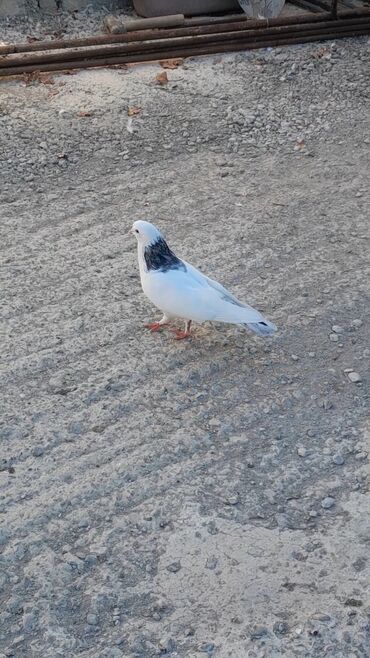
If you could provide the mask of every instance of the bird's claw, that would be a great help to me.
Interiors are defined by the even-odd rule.
[[[152,332],[155,332],[161,329],[164,325],[164,323],[155,322],[153,323],[148,323],[144,324],[144,327],[149,329],[151,333]]]
[[[181,340],[190,337],[190,332],[188,332],[178,329],[171,329],[171,332],[175,334],[174,339],[177,340]]]

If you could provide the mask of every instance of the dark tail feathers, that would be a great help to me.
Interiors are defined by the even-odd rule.
[[[255,323],[243,323],[243,326],[257,334],[258,336],[265,337],[271,335],[276,332],[277,328],[274,324],[266,320]]]

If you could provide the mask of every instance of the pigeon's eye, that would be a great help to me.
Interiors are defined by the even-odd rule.
[[[135,229],[135,233],[137,233],[138,235],[139,231],[140,230]]]

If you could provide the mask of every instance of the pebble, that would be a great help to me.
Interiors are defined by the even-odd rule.
[[[342,334],[344,331],[343,327],[339,325],[333,325],[332,327],[332,331],[337,334]]]
[[[337,334],[335,333],[331,333],[329,336],[330,341],[333,342],[338,342],[339,340],[339,338]]]
[[[297,355],[293,354],[291,356],[292,361],[296,361],[295,362],[299,360],[299,357]]]
[[[92,613],[88,613],[90,614],[87,614],[86,620],[89,625],[93,625],[93,626],[97,625],[98,621],[97,615]]]
[[[218,563],[218,559],[214,556],[210,556],[212,557],[208,557],[206,561],[205,566],[207,569],[214,570],[216,567]]]
[[[341,454],[337,454],[332,457],[332,459],[333,463],[337,465],[343,465],[345,460]]]
[[[355,455],[355,459],[358,461],[367,459],[368,455],[368,453],[364,451],[361,451]]]
[[[357,329],[361,327],[363,325],[363,321],[360,319],[354,319],[351,324],[351,326]]]
[[[362,382],[362,379],[359,373],[358,373],[354,371],[347,373],[349,381],[353,383],[358,383]]]
[[[267,627],[261,626],[259,627],[258,627],[251,633],[250,638],[250,639],[255,640],[267,635],[268,633]]]
[[[284,635],[288,633],[289,628],[286,622],[276,622],[273,627],[273,632],[277,635]]]
[[[226,499],[225,500],[225,504],[228,505],[233,506],[238,504],[239,500],[239,495],[237,494],[235,494],[230,496]]]
[[[299,447],[297,450],[297,454],[301,457],[306,457],[308,453],[307,449],[304,447]]]
[[[39,457],[43,455],[44,453],[44,448],[41,446],[37,446],[33,449],[32,454],[35,457]]]
[[[176,645],[175,641],[171,638],[164,638],[159,641],[159,645],[162,653],[169,655],[173,653],[176,649]]]
[[[323,613],[317,612],[319,613],[315,613],[312,615],[312,619],[317,620],[323,622],[327,622],[331,620],[331,619],[330,615]]]
[[[23,623],[23,629],[27,632],[32,632],[37,624],[37,620],[34,614],[32,613],[25,613],[23,616],[22,625]]]
[[[181,563],[178,561],[177,561],[170,564],[166,567],[169,572],[176,573],[181,570]]]
[[[330,497],[325,497],[321,502],[321,504],[322,508],[327,509],[328,509],[332,508],[335,504],[335,500],[334,498],[329,496]]]
[[[200,649],[201,652],[208,653],[212,653],[215,647],[216,646],[212,643],[202,643],[199,649]]]

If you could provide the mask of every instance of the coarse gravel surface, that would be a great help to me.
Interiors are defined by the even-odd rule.
[[[357,39],[190,60],[167,72],[168,84],[157,84],[158,65],[108,69],[5,82],[0,85],[1,219],[1,343],[0,658],[151,658],[158,655],[185,658],[367,658],[370,652],[369,386],[370,382],[369,281],[369,39]],[[142,323],[160,316],[141,293],[134,240],[127,232],[134,219],[149,219],[161,228],[175,251],[266,314],[280,329],[275,338],[264,341],[234,326],[208,324],[196,327],[191,340],[175,342],[169,332],[148,334]]]

